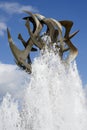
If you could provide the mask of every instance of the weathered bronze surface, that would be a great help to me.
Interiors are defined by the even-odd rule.
[[[14,43],[10,34],[10,32],[8,28],[7,30],[8,40],[10,48],[14,56],[16,64],[21,68],[29,73],[33,72],[32,71],[32,66],[31,68],[32,60],[31,62],[30,52],[32,51],[34,52],[38,50],[39,49],[45,49],[47,47],[49,50],[53,48],[54,44],[55,46],[56,53],[54,50],[55,55],[57,52],[62,60],[69,64],[71,62],[76,58],[78,54],[78,50],[77,49],[73,44],[70,39],[78,33],[80,31],[73,32],[75,33],[70,34],[70,31],[73,25],[73,22],[68,20],[58,21],[54,19],[50,18],[46,18],[46,17],[39,14],[34,14],[28,11],[23,11],[29,15],[29,16],[23,18],[25,21],[25,25],[29,34],[29,37],[27,41],[25,41],[20,33],[18,34],[18,38],[22,43],[25,48],[24,50],[20,50]],[[48,45],[42,38],[42,37],[46,36],[50,37],[50,41]],[[46,31],[45,31],[43,35],[41,32],[45,24],[47,27]],[[69,52],[66,59],[63,59],[63,56],[65,52],[67,52],[68,50]],[[66,28],[65,29],[65,32],[63,32],[62,27]],[[31,22],[33,26],[33,29],[31,29]],[[35,47],[36,45],[36,49]]]

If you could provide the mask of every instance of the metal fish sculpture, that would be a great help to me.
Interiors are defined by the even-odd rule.
[[[75,46],[71,41],[71,38],[75,36],[79,31],[79,30],[71,34],[70,33],[71,29],[73,25],[73,22],[68,20],[58,21],[52,18],[47,18],[44,16],[40,14],[34,14],[28,11],[24,11],[25,13],[29,15],[23,18],[25,21],[25,25],[27,29],[29,36],[27,41],[25,41],[20,33],[18,34],[18,38],[21,42],[25,48],[24,50],[20,50],[14,43],[10,34],[10,32],[8,28],[7,29],[7,33],[9,45],[13,55],[15,59],[16,64],[21,68],[29,73],[33,72],[32,71],[32,63],[30,55],[30,52],[34,52],[39,50],[37,49],[42,50],[42,49],[44,50],[47,45],[45,41],[41,37],[46,35],[50,37],[51,41],[49,42],[48,49],[50,50],[55,44],[56,52],[54,51],[55,54],[58,53],[61,59],[62,60],[67,63],[69,64],[71,62],[76,58],[78,54],[78,50]],[[47,28],[44,34],[42,36],[41,32],[43,28],[44,24],[45,26],[46,24]],[[65,52],[67,52],[68,50],[69,52],[66,59],[63,59],[63,56]],[[66,28],[65,29],[65,34],[63,35],[64,31],[63,33],[62,27]],[[31,24],[29,23],[32,23],[33,27],[33,29],[31,28]],[[36,49],[35,47],[36,45]],[[60,51],[57,51],[58,50]]]

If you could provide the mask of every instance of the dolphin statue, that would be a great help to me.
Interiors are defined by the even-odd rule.
[[[27,46],[25,50],[19,50],[14,43],[10,34],[10,32],[8,28],[7,27],[7,32],[9,45],[13,55],[15,58],[16,63],[20,66],[23,67],[25,67],[31,74],[31,65],[27,63],[26,64],[26,59],[28,55],[31,50],[32,46],[32,44]]]
[[[38,38],[39,35],[42,29],[43,25],[41,22],[40,24],[40,22],[35,15],[28,11],[23,11],[26,13],[30,15],[31,15],[31,16],[36,24],[36,29],[33,30],[35,30],[34,34],[32,30],[32,32],[34,37]],[[29,36],[31,32],[29,24],[29,19],[26,19],[26,21],[25,25],[28,30]],[[34,46],[35,45],[40,49],[42,49],[42,45],[39,43],[40,44],[36,43],[33,42]],[[29,38],[32,39],[31,37]],[[30,40],[32,41],[34,40]]]
[[[58,21],[62,24],[61,25],[65,27],[65,33],[63,41],[65,42],[68,47],[69,48],[63,48],[63,52],[68,51],[66,50],[70,50],[69,56],[67,57],[66,62],[70,63],[71,62],[76,58],[78,54],[78,50],[77,49],[72,43],[70,40],[72,37],[76,35],[79,31],[79,30],[70,35],[69,34],[71,29],[73,25],[73,22],[71,21],[66,20],[62,21]]]
[[[47,29],[46,34],[49,35],[50,35],[51,41],[54,42],[54,41],[57,37],[58,36],[58,32],[59,31],[55,30],[55,27],[51,19],[49,18],[45,18],[45,16],[39,14],[35,14],[35,15],[43,24],[47,25]],[[56,38],[54,40],[54,35],[56,35]]]
[[[42,40],[38,41],[38,40],[34,35],[31,30],[30,27],[29,20],[27,18],[26,25],[27,27],[31,38],[33,43],[40,49],[44,49],[43,48],[45,45],[45,43],[43,42],[40,41]],[[37,39],[37,40],[36,41],[36,39]]]
[[[29,43],[29,41],[30,39],[26,40],[28,41],[25,41],[20,33],[18,35],[18,39],[22,42],[25,48],[26,48]],[[37,51],[37,48],[32,47],[31,50],[32,51]]]
[[[33,21],[33,25],[35,22],[36,27],[33,29],[36,31],[33,32],[36,37],[39,35],[43,26],[43,24],[41,24],[41,23],[37,18],[35,15],[28,11],[24,10],[25,13],[29,14],[32,18],[34,22]],[[26,20],[27,20],[27,19],[26,18]],[[26,27],[27,27],[27,26],[26,25]]]
[[[23,44],[25,48],[29,45],[27,44],[30,44],[31,40],[30,42],[30,37],[27,41],[27,42],[23,39],[21,34],[19,32],[18,38]],[[31,61],[30,55],[29,53],[27,59],[29,64],[33,63]],[[37,49],[33,47],[32,46],[31,51],[33,51],[33,52],[37,51]]]

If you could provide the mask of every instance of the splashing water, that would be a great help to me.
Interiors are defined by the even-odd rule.
[[[48,53],[50,52],[45,51],[45,53],[41,55],[37,58],[34,61],[32,65],[33,71],[30,78],[29,82],[27,84],[27,88],[25,91],[23,99],[22,99],[24,103],[21,107],[21,112],[18,108],[18,104],[13,100],[9,94],[6,95],[3,100],[0,107],[0,130],[87,130],[87,113],[85,101],[85,96],[83,90],[82,83],[78,73],[77,67],[75,62],[70,65],[70,66],[66,67],[66,65],[60,61],[60,60],[59,56],[54,54],[53,52]]]

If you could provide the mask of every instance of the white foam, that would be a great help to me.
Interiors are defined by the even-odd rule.
[[[78,73],[77,67],[75,62],[69,66],[67,67],[62,63],[61,62],[59,56],[54,54],[53,52],[47,53],[49,52],[45,51],[44,54],[34,60],[32,67],[33,73],[32,71],[30,82],[27,83],[27,88],[25,91],[23,100],[24,104],[21,109],[22,109],[21,113],[18,109],[18,106],[13,99],[9,98],[6,96],[2,103],[0,107],[0,130],[51,130],[86,130],[87,128],[87,110],[85,102],[86,101],[83,90],[82,83],[80,77]]]

